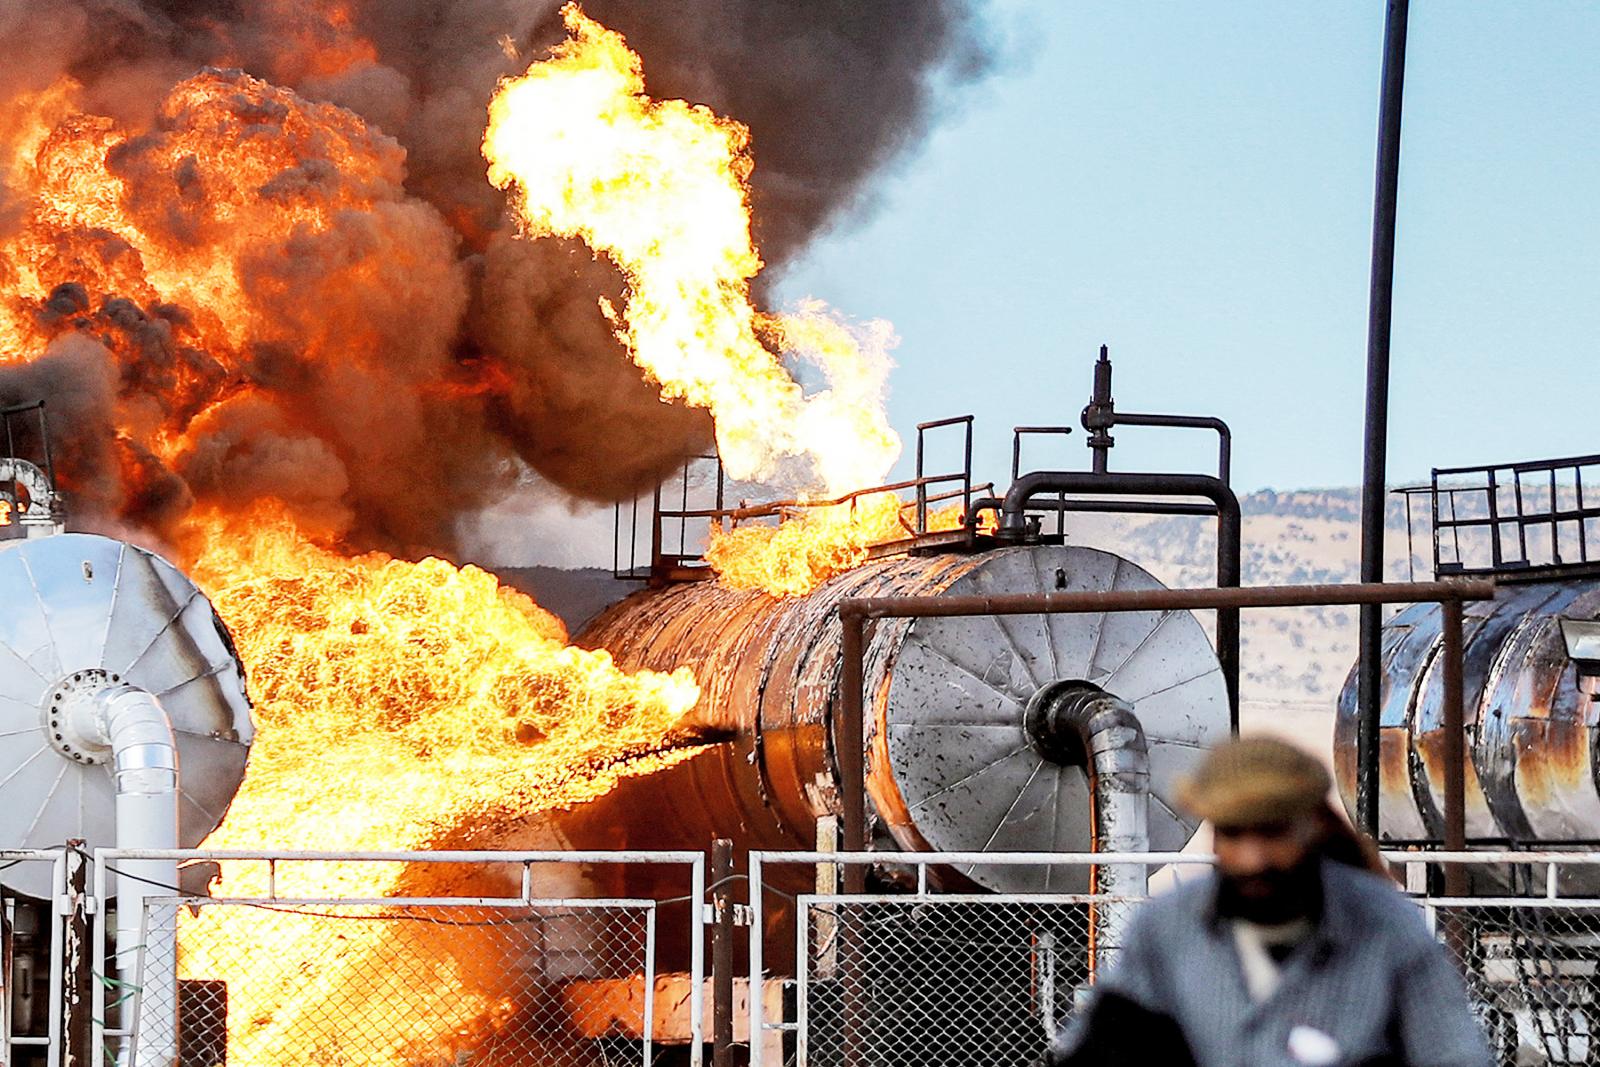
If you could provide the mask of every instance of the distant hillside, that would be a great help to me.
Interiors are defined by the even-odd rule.
[[[1241,697],[1248,711],[1330,711],[1356,655],[1357,627],[1355,608],[1254,609],[1243,613]],[[1359,492],[1353,489],[1254,492],[1243,498],[1243,581],[1250,585],[1355,582],[1359,572]],[[1069,519],[1068,541],[1113,550],[1146,568],[1169,586],[1200,586],[1215,584],[1215,524],[1205,519],[1178,517],[1149,518],[1095,515]],[[1423,522],[1416,525],[1416,555],[1408,569],[1404,502],[1391,499],[1386,520],[1387,571],[1390,579],[1431,579],[1431,545]]]

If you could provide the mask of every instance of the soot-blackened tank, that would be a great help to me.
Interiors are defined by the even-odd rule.
[[[1034,695],[1056,682],[1088,681],[1132,704],[1148,741],[1150,774],[1149,843],[1155,849],[1181,849],[1196,827],[1174,809],[1175,780],[1229,730],[1224,679],[1209,640],[1190,612],[1134,613],[886,620],[870,624],[866,644],[865,754],[870,818],[876,847],[954,851],[1088,851],[1093,820],[1083,764],[1030,736],[1023,714]],[[732,837],[740,848],[813,848],[817,817],[839,811],[836,746],[853,742],[838,735],[841,627],[836,606],[849,597],[905,595],[929,596],[1161,588],[1147,571],[1111,553],[1081,546],[1012,547],[974,555],[901,556],[874,560],[830,580],[806,596],[782,599],[702,581],[640,592],[608,610],[580,635],[582,645],[608,649],[626,669],[691,667],[702,688],[697,723],[735,737],[668,771],[624,783],[613,795],[580,815],[586,841],[610,831],[609,843],[633,846],[704,848],[712,836]],[[1084,873],[1031,868],[981,866],[960,872],[985,886],[1006,889],[1069,888]]]

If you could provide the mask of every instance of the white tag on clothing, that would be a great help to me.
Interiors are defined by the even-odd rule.
[[[1297,1025],[1290,1032],[1288,1039],[1288,1050],[1296,1063],[1309,1067],[1331,1067],[1339,1061],[1342,1052],[1336,1040],[1326,1033],[1306,1025]]]

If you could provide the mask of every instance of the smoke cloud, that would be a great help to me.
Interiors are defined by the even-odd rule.
[[[486,182],[480,150],[486,104],[498,78],[520,72],[563,34],[556,0],[358,0],[316,5],[284,0],[0,0],[0,237],[21,242],[50,296],[11,310],[27,334],[9,339],[0,318],[0,403],[48,398],[64,482],[83,521],[140,526],[159,538],[193,505],[236,507],[263,496],[292,502],[300,519],[355,548],[455,555],[460,520],[500,500],[531,471],[578,499],[609,501],[649,486],[712,438],[706,413],[663,401],[627,358],[597,300],[620,297],[620,277],[580,245],[515,238],[502,195]],[[704,103],[752,128],[756,233],[771,272],[867,196],[871,178],[925,132],[945,87],[980,72],[986,59],[975,0],[824,0],[792,5],[760,0],[588,0],[585,11],[623,33],[643,58],[650,93]],[[40,174],[70,186],[84,140],[108,146],[103,161],[142,240],[100,228],[92,214],[44,210]],[[235,265],[238,291],[210,276],[219,263]],[[20,267],[0,264],[0,297]],[[32,128],[57,130],[41,143]]]

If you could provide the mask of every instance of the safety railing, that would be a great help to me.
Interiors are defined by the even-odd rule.
[[[63,961],[68,954],[65,899],[67,895],[66,854],[64,849],[42,850],[0,850],[0,903],[4,912],[4,958],[9,972],[0,977],[0,1039],[3,1043],[6,1064],[58,1067],[61,1062],[63,1015]],[[45,973],[40,974],[31,967],[34,961],[42,961]]]
[[[1590,575],[1600,569],[1600,553],[1590,548],[1590,541],[1600,534],[1600,507],[1592,499],[1595,477],[1600,474],[1600,454],[1472,467],[1434,469],[1428,485],[1405,488],[1408,530],[1411,539],[1411,496],[1428,497],[1435,575],[1492,575],[1503,578],[1536,578]],[[1589,497],[1585,495],[1584,476],[1590,478]]]
[[[111,908],[94,909],[92,1044],[120,1067],[186,1067],[190,1065],[453,1064],[465,1062],[654,1063],[658,1044],[686,1044],[691,1065],[700,1063],[704,1032],[704,855],[692,852],[289,852],[96,850],[92,886],[97,901],[152,860],[184,864],[176,884],[155,886],[143,900],[136,944],[108,946]],[[608,896],[647,869],[663,875],[642,879],[665,892]],[[666,905],[680,905],[665,918],[674,936],[660,937]],[[215,896],[202,884],[221,876]]]

